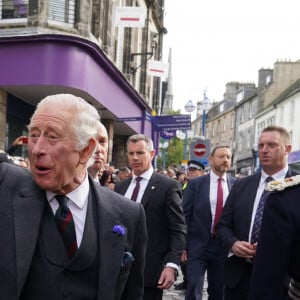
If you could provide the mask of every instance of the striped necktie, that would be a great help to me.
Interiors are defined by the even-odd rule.
[[[56,195],[55,197],[59,204],[60,205],[55,214],[55,220],[62,237],[64,243],[69,257],[72,258],[75,253],[76,253],[77,249],[77,245],[75,229],[74,221],[70,210],[67,205],[67,201],[68,199],[66,196],[62,195]]]
[[[264,207],[266,199],[268,198],[269,192],[267,192],[264,188],[264,190],[260,198],[255,216],[255,218],[253,224],[251,238],[251,243],[255,243],[258,241],[261,224],[262,220]],[[265,181],[265,185],[269,182],[274,180],[271,176],[267,177]]]

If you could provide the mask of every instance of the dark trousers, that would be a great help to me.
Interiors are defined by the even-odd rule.
[[[186,282],[187,282],[186,266],[186,262],[181,262],[180,265],[181,270],[183,277],[183,281]]]
[[[225,255],[218,241],[214,238],[210,238],[208,246],[206,252],[202,255],[198,257],[191,257],[188,253],[187,270],[187,281],[186,300],[201,300],[205,273],[207,273],[208,287],[207,291],[209,295],[209,300],[223,300],[223,291],[224,287],[223,280],[223,267],[225,259]]]
[[[162,300],[163,292],[163,290],[159,289],[156,287],[145,287],[144,290],[144,295],[143,300]]]
[[[247,263],[247,265],[243,274],[238,284],[233,288],[231,288],[225,287],[224,296],[224,300],[248,300],[248,296],[249,292],[251,277],[253,265],[251,263]]]

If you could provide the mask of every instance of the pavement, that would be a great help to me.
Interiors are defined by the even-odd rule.
[[[174,285],[168,290],[165,290],[163,296],[163,300],[184,300],[185,298],[185,290],[175,290]],[[205,279],[203,295],[202,300],[208,300],[208,296],[206,291],[207,285],[207,283]],[[181,274],[180,273],[175,284],[181,283],[183,279]]]

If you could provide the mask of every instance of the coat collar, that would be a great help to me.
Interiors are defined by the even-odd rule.
[[[90,186],[96,198],[97,205],[98,227],[99,251],[99,274],[98,299],[104,299],[111,300],[113,296],[111,292],[116,286],[126,246],[127,235],[119,236],[113,233],[113,229],[115,225],[122,225],[120,219],[120,209],[112,199],[112,192],[97,186],[90,180]],[[19,297],[25,282],[30,266],[37,242],[43,213],[47,199],[46,200],[45,192],[38,188],[30,178],[30,182],[23,182],[19,192],[12,198],[15,229],[16,253],[17,287],[17,296]]]
[[[120,219],[121,210],[112,199],[113,192],[90,181],[90,185],[94,193],[97,200],[98,222],[99,255],[99,274],[98,295],[98,299],[105,299],[109,300],[113,298],[112,292],[117,284],[117,282],[124,254],[126,250],[127,232],[123,236],[115,234],[113,231],[114,225],[123,225]]]
[[[30,182],[23,182],[19,192],[13,199],[13,207],[15,235],[16,251],[17,288],[17,295],[19,297],[26,278],[37,242],[41,220],[46,201],[45,193],[39,189],[30,178]]]

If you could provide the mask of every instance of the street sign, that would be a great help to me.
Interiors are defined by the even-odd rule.
[[[190,129],[191,127],[191,115],[167,115],[165,116],[156,116],[154,119],[154,125],[156,130],[159,131],[179,130],[180,129]]]
[[[176,130],[173,130],[169,131],[160,131],[160,136],[165,139],[170,139],[175,137],[176,135]]]
[[[125,117],[123,118],[117,118],[116,121],[119,122],[123,122],[136,121],[140,121],[144,119],[143,117]]]
[[[204,156],[206,153],[206,148],[205,144],[201,143],[196,144],[194,147],[194,151],[193,149],[195,156],[200,157]]]
[[[151,76],[162,77],[167,78],[168,76],[169,65],[170,64],[159,61],[149,61],[148,64],[148,74]]]
[[[210,140],[208,139],[198,139],[192,141],[189,146],[190,152],[190,159],[194,159],[199,161],[205,165],[206,167],[208,164],[208,160],[210,153]]]
[[[128,7],[122,6],[124,7],[115,7],[114,16],[115,14],[114,25],[117,27],[136,27],[141,28],[145,26],[146,10],[144,7],[137,7],[139,6],[133,7]]]

